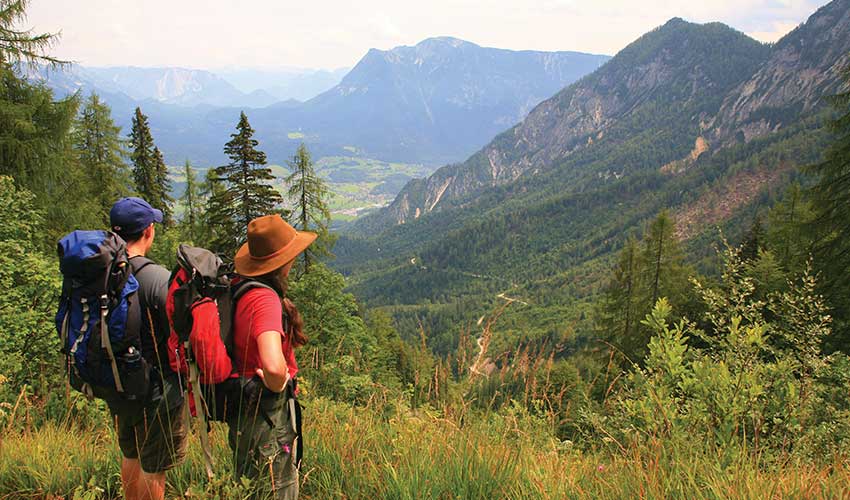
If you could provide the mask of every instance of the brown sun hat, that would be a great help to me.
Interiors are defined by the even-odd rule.
[[[247,243],[243,244],[236,254],[235,259],[235,268],[237,273],[244,276],[258,276],[266,274],[277,269],[293,260],[317,238],[317,234],[310,232],[298,231],[291,226],[278,215],[269,215],[256,218],[249,223],[247,233]]]

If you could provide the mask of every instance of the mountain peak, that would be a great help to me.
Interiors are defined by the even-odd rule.
[[[419,42],[416,46],[418,48],[443,46],[453,48],[457,48],[465,46],[477,46],[476,44],[457,38],[449,36],[439,36],[437,37],[430,37]]]

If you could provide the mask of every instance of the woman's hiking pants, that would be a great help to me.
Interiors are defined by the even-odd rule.
[[[271,397],[266,396],[244,409],[234,418],[229,419],[229,444],[234,453],[235,475],[237,479],[242,476],[252,479],[255,486],[255,499],[296,500],[299,492],[298,451],[299,443],[296,422],[299,418],[296,400],[289,395],[291,391],[287,391]]]

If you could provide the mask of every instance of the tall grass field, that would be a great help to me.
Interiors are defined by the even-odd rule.
[[[358,407],[319,398],[305,402],[305,462],[302,471],[302,499],[613,499],[634,498],[657,499],[789,499],[850,498],[850,469],[844,457],[835,457],[830,466],[795,462],[766,464],[743,449],[730,458],[705,453],[701,444],[682,440],[660,440],[640,445],[609,446],[608,442],[576,444],[555,439],[547,422],[520,409],[499,413],[460,414],[428,409],[411,410],[404,405],[388,403]],[[0,442],[0,500],[121,498],[119,468],[120,453],[106,414],[42,421],[34,408],[17,408],[14,423],[6,422]],[[193,433],[186,462],[169,473],[167,498],[248,498],[249,485],[232,480],[225,428],[215,425],[211,434],[216,460],[217,477],[210,482],[205,477],[198,435]]]

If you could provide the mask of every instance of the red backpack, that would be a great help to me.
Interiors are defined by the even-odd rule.
[[[243,280],[233,283],[234,275],[218,256],[208,250],[183,244],[179,246],[177,254],[177,267],[172,274],[166,304],[166,309],[171,328],[168,343],[170,367],[177,373],[187,378],[191,395],[190,404],[195,415],[200,404],[204,408],[206,416],[212,420],[225,421],[229,413],[239,410],[237,406],[244,396],[246,382],[239,377],[232,353],[233,347],[233,319],[236,301],[250,289],[269,286],[254,280]]]

